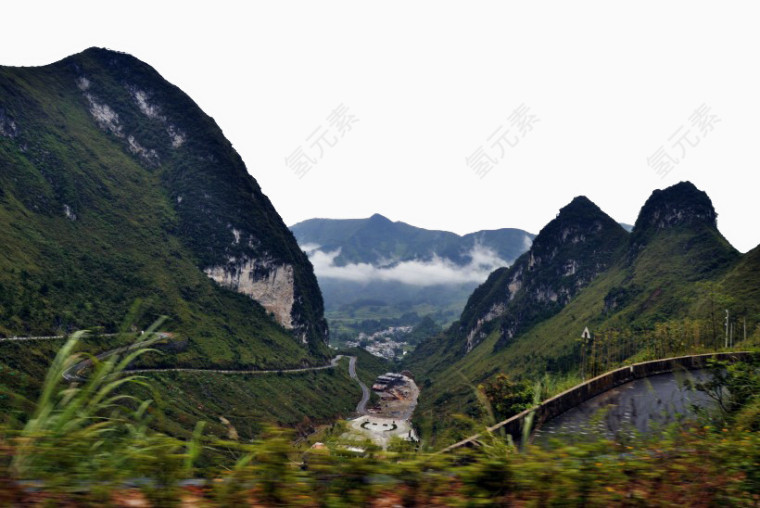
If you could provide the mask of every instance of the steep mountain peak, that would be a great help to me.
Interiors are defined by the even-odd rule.
[[[392,221],[384,216],[378,213],[376,213],[367,219],[370,223],[381,224],[392,223]]]
[[[559,211],[557,218],[561,218],[565,220],[582,219],[600,216],[608,217],[594,202],[585,196],[581,195],[576,197]]]
[[[60,62],[52,65],[64,64],[69,66],[78,74],[82,73],[87,63],[95,64],[110,72],[125,73],[130,73],[134,70],[145,70],[149,69],[153,72],[157,72],[151,66],[131,54],[106,48],[98,47],[93,46],[79,53],[66,57]],[[88,70],[94,70],[90,66]]]
[[[102,47],[93,46],[84,50],[77,54],[69,56],[74,58],[81,56],[115,56],[117,55],[131,59],[135,61],[139,61],[137,58],[127,53],[123,52]]]
[[[619,233],[624,231],[622,227],[585,196],[577,196],[569,204],[561,208],[555,219],[550,222],[542,229],[534,240],[531,251],[535,254],[547,251],[552,251],[556,254],[558,246],[568,243],[576,244],[585,243],[588,239],[598,237],[602,231],[613,231]]]
[[[584,195],[579,195],[574,198],[570,203],[561,209],[562,210],[570,208],[598,208],[589,198]]]
[[[738,253],[722,235],[717,228],[717,214],[708,195],[689,182],[681,182],[668,188],[654,191],[641,209],[632,233],[628,259],[633,268],[655,265],[662,271],[676,272],[683,270],[682,278],[687,277],[693,279],[704,278],[725,268],[735,261]]]
[[[646,232],[666,229],[681,226],[689,226],[706,225],[714,229],[717,228],[717,214],[708,195],[688,181],[684,181],[667,188],[655,190],[645,203],[640,212],[634,227],[634,233],[640,235]]]
[[[535,238],[529,251],[522,256],[508,269],[497,270],[471,296],[461,316],[459,333],[466,336],[466,348],[468,352],[499,325],[501,338],[498,344],[502,346],[540,320],[561,310],[576,294],[616,261],[623,252],[628,240],[628,233],[616,222],[585,196],[578,196],[561,209],[556,218],[547,224]]]
[[[149,65],[128,54],[101,48],[91,48],[44,67],[9,68],[0,66],[0,146],[0,162],[0,187],[6,195],[18,196],[26,210],[51,218],[64,218],[73,225],[84,227],[75,237],[79,243],[111,246],[110,232],[121,232],[116,242],[132,245],[125,231],[134,229],[141,239],[172,246],[172,258],[192,261],[193,274],[213,279],[219,285],[253,299],[285,331],[320,355],[330,334],[323,316],[323,302],[311,264],[218,125],[186,94],[166,80]],[[182,291],[175,289],[190,280],[186,277],[165,277],[173,298],[157,298],[175,303],[172,312],[199,295],[200,289]],[[121,258],[105,257],[102,265],[115,267],[107,273],[114,283],[130,272]],[[258,338],[261,333],[252,326],[246,328],[241,319],[240,328],[220,327],[229,336]],[[123,303],[103,313],[102,323],[124,314]],[[37,327],[57,327],[58,315],[40,317]],[[81,275],[76,287],[100,283],[96,275]],[[178,324],[196,332],[194,319]],[[74,255],[60,261],[74,267]],[[150,275],[161,280],[163,272],[157,268]],[[68,313],[68,307],[53,308],[50,312]],[[135,209],[139,197],[144,207]],[[52,235],[47,229],[40,237]],[[84,293],[69,296],[86,298]],[[75,319],[92,318],[83,314]]]

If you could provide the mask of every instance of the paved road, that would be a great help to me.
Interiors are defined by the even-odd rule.
[[[262,374],[285,373],[292,373],[322,370],[336,367],[343,355],[338,355],[331,359],[330,363],[322,366],[287,369],[257,370],[207,369],[199,368],[156,368],[132,369],[125,371],[130,374],[158,372],[192,372],[209,373],[232,374]],[[63,377],[66,381],[83,380],[79,374],[92,365],[92,359],[87,359],[79,362],[70,367],[63,373]],[[121,347],[98,354],[96,358],[100,360],[126,351],[133,350],[146,346],[147,342],[143,342]]]
[[[0,338],[0,342],[15,342],[26,341],[49,340],[59,340],[67,337],[63,335],[58,336],[27,336],[21,337],[17,336]]]
[[[358,377],[356,373],[356,365],[357,357],[353,356],[350,358],[349,369],[349,373],[350,377],[356,380],[359,384],[362,390],[362,397],[356,408],[356,412],[360,415],[366,414],[366,404],[369,402],[370,392],[368,388]]]
[[[337,355],[331,359],[329,364],[320,366],[286,369],[257,370],[253,369],[247,370],[219,369],[187,368],[157,368],[133,369],[126,371],[131,374],[158,372],[187,372],[233,374],[261,374],[294,373],[323,370],[336,367],[344,355]],[[357,357],[350,355],[349,370],[350,377],[356,380],[362,390],[362,397],[356,408],[357,413],[366,414],[366,405],[369,399],[370,393],[368,388],[358,377],[356,373],[356,365]],[[66,381],[84,380],[79,374],[92,365],[92,359],[86,359],[75,364],[64,371],[63,376]],[[142,347],[146,343],[139,343],[118,348],[98,354],[96,358],[100,360],[116,354]]]
[[[698,370],[685,373],[666,373],[635,380],[612,389],[588,400],[569,410],[546,423],[534,433],[539,443],[561,435],[571,435],[576,439],[586,436],[591,440],[602,436],[612,439],[623,436],[632,437],[636,431],[646,434],[661,428],[693,413],[692,405],[707,408],[714,408],[715,402],[702,392],[691,390],[683,383],[687,378],[695,382],[705,382],[712,373],[708,370]]]
[[[56,335],[52,336],[20,336],[4,337],[0,338],[0,342],[14,342],[31,341],[54,340],[61,340],[65,339],[69,337],[68,335]],[[105,334],[101,333],[97,333],[92,335],[96,337],[112,337],[120,334],[114,333],[109,333]],[[85,340],[90,337],[84,337]]]
[[[331,359],[330,363],[321,366],[285,369],[255,370],[257,369],[244,370],[226,369],[183,368],[159,368],[131,369],[127,372],[132,373],[168,372],[195,372],[210,373],[233,374],[262,374],[306,372],[311,371],[323,370],[336,367],[338,362],[344,355],[339,355]]]
[[[83,380],[83,378],[78,375],[81,371],[92,366],[93,360],[91,359],[85,359],[73,365],[64,371],[62,376],[67,381]],[[96,355],[95,358],[99,360],[121,353],[139,349],[143,347],[148,347],[156,342],[152,340],[149,340],[113,349]]]
[[[187,372],[233,374],[261,374],[294,373],[323,370],[336,367],[344,355],[337,355],[331,359],[329,364],[319,366],[288,369],[256,370],[209,369],[195,368],[152,368],[128,370],[128,374],[133,374],[157,372]],[[369,400],[370,392],[368,388],[358,377],[356,370],[357,357],[349,356],[349,375],[360,385],[362,392],[362,397],[356,407],[356,412],[360,415],[366,414],[366,406]],[[68,382],[85,380],[79,374],[92,366],[93,359],[85,359],[73,365],[64,371],[63,378]],[[99,360],[118,354],[146,346],[149,342],[143,342],[113,349],[96,355]]]

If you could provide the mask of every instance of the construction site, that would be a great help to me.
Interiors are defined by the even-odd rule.
[[[405,420],[410,419],[416,405],[419,394],[419,390],[410,373],[393,373],[389,372],[377,377],[371,389],[379,396],[378,404],[368,408],[367,413],[374,416],[399,420]]]
[[[369,439],[382,448],[386,448],[394,436],[408,441],[418,441],[418,437],[411,425],[410,420],[417,403],[419,390],[410,372],[394,373],[389,372],[377,377],[372,386],[372,390],[378,397],[378,401],[374,406],[367,408],[366,414],[350,421],[350,427],[355,434]]]

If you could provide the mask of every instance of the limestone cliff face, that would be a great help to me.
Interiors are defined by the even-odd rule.
[[[500,302],[492,305],[486,314],[482,317],[477,319],[476,323],[468,333],[466,341],[466,352],[470,352],[485,336],[483,332],[483,326],[497,318],[501,317],[506,310],[506,304]],[[514,296],[510,292],[510,298]]]
[[[295,297],[295,283],[293,266],[288,264],[277,264],[270,260],[253,260],[245,259],[238,261],[232,258],[226,265],[206,268],[204,272],[211,278],[221,285],[243,294],[248,295],[262,305],[265,309],[273,314],[278,323],[287,329],[295,329],[292,314]],[[301,337],[304,342],[306,337]]]
[[[323,314],[323,300],[311,264],[269,200],[217,125],[183,92],[164,80],[149,66],[126,54],[94,48],[59,63],[67,70],[81,102],[98,128],[148,170],[160,176],[160,182],[176,214],[176,225],[171,229],[194,254],[198,268],[222,286],[251,297],[272,314],[275,320],[304,344],[316,345],[329,341],[329,332]],[[0,111],[1,134],[12,133],[16,128],[9,116]]]
[[[11,138],[15,138],[18,134],[18,128],[16,123],[13,118],[7,115],[4,108],[0,107],[0,136]]]
[[[628,235],[619,225],[585,197],[578,197],[560,211],[557,217],[543,228],[528,251],[510,267],[497,270],[471,296],[461,316],[459,332],[464,339],[464,351],[469,352],[494,330],[500,333],[499,348],[532,325],[558,312],[582,289],[620,257],[627,243]]]

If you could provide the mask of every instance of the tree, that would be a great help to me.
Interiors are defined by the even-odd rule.
[[[505,419],[519,413],[528,408],[532,407],[533,395],[533,390],[527,383],[512,381],[507,375],[500,373],[490,381],[483,384],[479,385],[479,389],[487,398],[497,416],[501,419]]]

